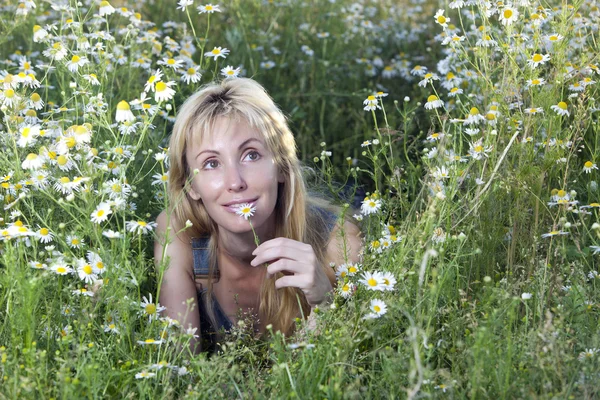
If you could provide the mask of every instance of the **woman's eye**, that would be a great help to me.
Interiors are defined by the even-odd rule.
[[[209,160],[204,163],[203,168],[208,169],[213,169],[217,167],[218,167],[218,161],[216,160]]]
[[[246,156],[246,158],[251,159],[249,160],[254,161],[260,158],[260,154],[259,153],[255,151],[250,151]]]

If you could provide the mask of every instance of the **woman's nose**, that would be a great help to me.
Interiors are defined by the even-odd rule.
[[[247,185],[239,166],[236,165],[228,168],[227,175],[227,186],[229,191],[238,191],[246,189]]]

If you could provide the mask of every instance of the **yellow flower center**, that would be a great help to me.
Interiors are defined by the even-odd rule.
[[[586,161],[588,162],[585,162],[584,166],[587,168],[591,168],[593,165],[594,164],[590,161]]]
[[[347,284],[346,284],[342,287],[342,291],[344,292],[348,292],[350,289],[349,285]]]
[[[532,59],[534,62],[538,62],[542,61],[543,57],[541,54],[534,54],[532,58]]]
[[[380,313],[381,309],[379,306],[375,305],[373,308],[374,311],[378,313],[379,311]]]
[[[75,54],[72,58],[71,62],[74,63],[76,63],[80,61],[80,57],[76,55]]]
[[[101,209],[102,210],[98,210],[97,215],[97,217],[102,217],[105,213],[105,211]]]
[[[161,81],[156,84],[156,91],[160,92],[164,91],[167,87],[166,83],[165,83]]]
[[[150,315],[152,315],[156,313],[156,305],[152,303],[145,305],[145,312]]]
[[[138,221],[138,225],[142,227],[148,226],[147,225],[147,223],[143,221]]]
[[[510,9],[506,9],[503,11],[503,15],[505,19],[510,19],[513,15],[513,11]]]
[[[475,107],[471,108],[471,109],[469,114],[472,115],[478,115],[479,113],[479,112],[478,108]]]
[[[66,268],[65,268],[61,266],[60,266],[56,268],[56,271],[59,273],[64,273],[66,272]]]
[[[49,230],[46,228],[41,228],[39,232],[41,234],[39,235],[45,236],[49,234]]]
[[[439,17],[438,15],[437,22],[440,24],[445,24],[446,22],[446,18],[442,15],[440,15]]]
[[[61,155],[57,158],[57,162],[60,166],[64,166],[68,161],[68,158],[66,156],[62,155]]]
[[[368,285],[372,287],[377,286],[377,282],[374,278],[370,278],[367,283],[368,283]]]
[[[217,55],[221,53],[222,52],[218,49],[216,48],[212,50],[212,54]]]
[[[438,97],[434,95],[430,95],[427,99],[427,102],[432,102],[438,100]]]
[[[123,100],[119,102],[117,106],[117,110],[120,110],[125,111],[130,110],[130,107],[128,102]]]
[[[566,102],[561,101],[561,102],[558,103],[558,107],[562,109],[562,110],[566,110],[567,108],[568,107]]]
[[[85,274],[90,275],[91,275],[93,271],[92,266],[86,264],[82,269]]]

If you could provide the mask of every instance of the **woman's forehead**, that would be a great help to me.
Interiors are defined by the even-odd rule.
[[[221,116],[213,120],[212,123],[194,129],[190,138],[190,147],[200,150],[206,149],[236,147],[240,144],[250,139],[256,139],[251,142],[258,142],[264,145],[265,141],[263,136],[258,129],[254,127],[244,118],[233,118],[226,116]]]

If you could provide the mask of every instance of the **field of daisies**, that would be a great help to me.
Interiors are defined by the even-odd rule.
[[[0,399],[141,398],[492,398],[591,399],[600,397],[600,283],[599,266],[600,241],[599,6],[594,0],[568,2],[527,0],[490,1],[322,0],[231,0],[213,4],[192,1],[6,0],[0,6],[0,382]],[[165,266],[155,267],[152,249],[156,215],[168,206],[166,195],[169,166],[166,148],[177,110],[189,95],[207,82],[251,76],[265,86],[288,117],[312,188],[336,201],[345,215],[361,227],[365,242],[361,263],[332,265],[338,278],[333,305],[316,310],[316,329],[308,329],[299,318],[295,336],[285,337],[276,331],[256,340],[247,322],[241,321],[214,354],[189,355],[186,345],[194,333],[165,317],[158,301]]]

